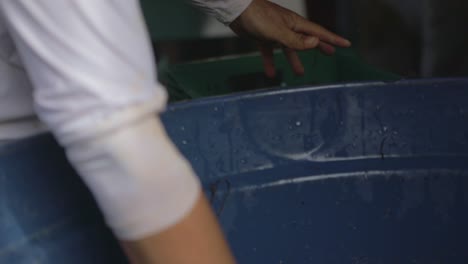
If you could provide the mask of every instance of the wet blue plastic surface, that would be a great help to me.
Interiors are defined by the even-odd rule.
[[[468,80],[428,80],[391,83],[372,83],[264,92],[196,101],[170,106],[163,119],[172,138],[197,171],[240,263],[354,263],[468,263]],[[49,136],[41,136],[5,147],[0,152],[0,263],[74,263],[119,263],[125,260],[103,223],[89,194],[67,164],[61,150]]]

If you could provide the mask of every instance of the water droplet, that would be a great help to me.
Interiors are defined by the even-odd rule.
[[[182,143],[183,145],[187,145],[189,143],[185,140],[183,140]]]
[[[287,87],[287,83],[283,82],[281,83],[281,87]]]
[[[279,97],[279,100],[282,101],[285,99],[283,97]]]
[[[387,126],[383,126],[383,131],[386,132],[388,131],[388,127]]]
[[[181,126],[180,129],[181,131],[185,131],[185,127],[183,126]]]
[[[240,160],[241,164],[245,164],[248,162],[244,159],[242,159]]]
[[[214,107],[214,111],[218,111],[220,109],[218,107]]]
[[[393,135],[398,135],[399,134],[398,131],[393,131]]]
[[[300,121],[298,121],[295,123],[297,127],[298,127],[302,126],[302,122]]]
[[[288,126],[288,129],[291,130],[294,128],[292,126]]]

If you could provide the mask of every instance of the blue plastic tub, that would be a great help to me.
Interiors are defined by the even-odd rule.
[[[239,263],[276,263],[291,264],[314,263],[468,263],[468,79],[444,80],[402,81],[393,83],[371,83],[305,88],[284,91],[274,90],[194,101],[170,106],[163,118],[170,135],[200,176]],[[5,146],[0,151],[0,263],[105,263],[125,263],[125,259],[111,235],[104,225],[91,197],[67,163],[62,151],[49,134]]]

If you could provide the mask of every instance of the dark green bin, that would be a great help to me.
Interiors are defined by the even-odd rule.
[[[167,87],[172,101],[184,100],[217,95],[221,95],[270,87],[281,87],[285,88],[292,87],[363,81],[370,81],[381,80],[388,81],[401,79],[397,75],[377,69],[363,62],[349,49],[339,49],[334,56],[326,56],[316,50],[312,50],[300,53],[300,57],[305,67],[306,74],[302,76],[295,76],[283,54],[278,52],[274,55],[278,73],[274,81],[264,77],[261,57],[258,53],[248,55],[232,56],[169,66],[160,71],[160,79]]]

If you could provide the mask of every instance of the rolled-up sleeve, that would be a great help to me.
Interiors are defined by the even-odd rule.
[[[104,120],[107,126],[112,126],[111,118],[118,111],[122,112],[132,106],[144,104],[148,106],[145,111],[163,110],[166,99],[166,93],[156,80],[153,58],[137,0],[104,1],[38,0],[33,1],[15,0],[3,0],[2,5],[5,16],[21,57],[34,86],[35,109],[40,118],[47,123],[61,142],[66,144],[84,137],[89,133],[96,133],[96,124]]]
[[[236,19],[250,4],[253,0],[191,0],[194,5],[199,7],[208,13],[212,15],[219,21],[226,25],[228,25]]]
[[[35,110],[40,119],[46,124],[65,148],[70,160],[92,191],[108,222],[118,236],[123,239],[137,239],[162,230],[178,221],[190,210],[199,192],[198,182],[189,165],[177,151],[166,135],[155,113],[164,109],[166,102],[166,92],[157,80],[154,59],[138,1],[134,0],[95,1],[88,0],[1,0],[2,11],[34,89]]]

